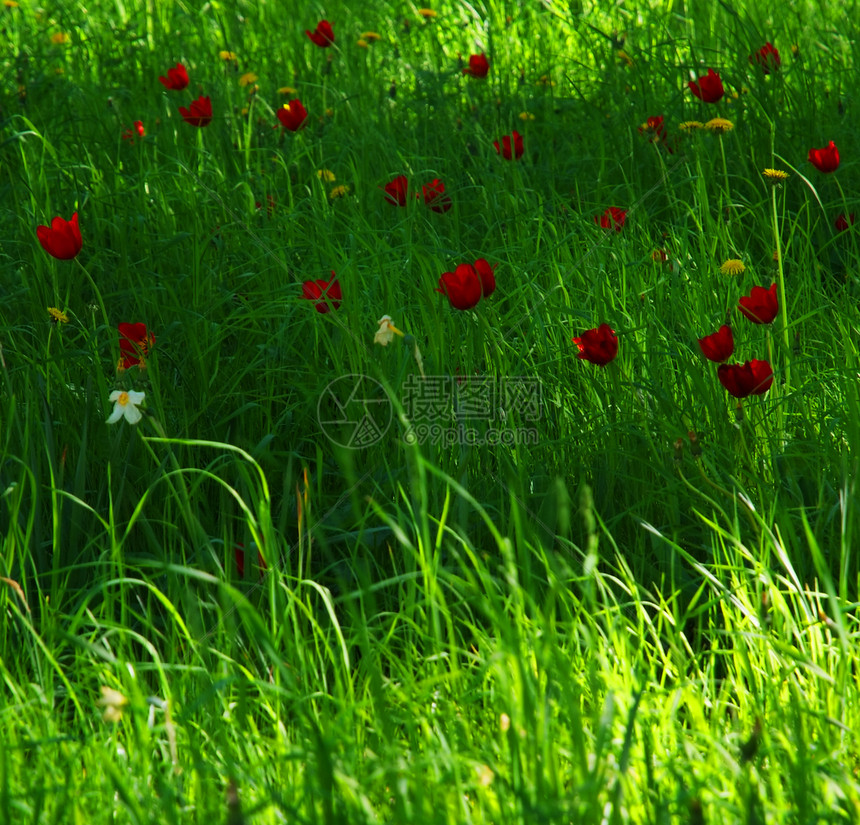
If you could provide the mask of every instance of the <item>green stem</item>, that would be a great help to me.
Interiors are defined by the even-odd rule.
[[[787,310],[787,295],[785,287],[785,279],[776,200],[776,187],[772,186],[772,218],[778,275],[779,290],[778,295],[779,299],[783,337],[785,365],[784,370],[784,394],[789,393],[790,383],[790,371],[791,349],[790,343]]]

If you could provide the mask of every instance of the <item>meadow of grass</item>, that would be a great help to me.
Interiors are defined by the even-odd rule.
[[[772,11],[762,4],[434,2],[431,15],[410,3],[178,2],[6,2],[0,10],[0,559],[0,821],[12,823],[671,823],[851,823],[860,820],[857,459],[860,446],[857,83],[857,6],[789,2]],[[727,392],[697,341],[726,323],[735,335],[730,364],[766,360],[774,379],[739,401]],[[496,290],[461,311],[440,290],[440,276],[482,258],[495,268]],[[77,213],[82,249],[63,261],[37,238],[37,228]],[[591,364],[573,340],[606,323],[617,336],[617,357]],[[777,309],[770,323],[754,324],[738,310],[740,297],[777,284]],[[143,392],[142,419],[109,422],[117,395]],[[706,103],[687,86],[714,68],[725,94]],[[200,97],[211,99],[212,121],[192,126],[178,111]],[[302,129],[284,128],[277,112],[297,98],[309,113]],[[835,141],[839,168],[822,172],[807,156]],[[304,32],[329,19],[335,43],[320,48]],[[188,70],[185,89],[158,82],[178,62]],[[384,188],[401,174],[409,182],[403,207]],[[373,340],[386,314],[398,331],[385,347]],[[505,158],[504,135],[522,134],[523,156]],[[490,64],[484,79],[462,72],[481,53]],[[146,324],[133,347],[118,325]],[[335,272],[341,295],[315,300]],[[357,409],[379,430],[351,430]],[[422,188],[437,180],[446,188],[434,201]]]

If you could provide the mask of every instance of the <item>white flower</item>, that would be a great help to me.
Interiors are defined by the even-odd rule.
[[[128,699],[118,691],[108,686],[102,685],[100,689],[102,696],[98,701],[97,705],[105,708],[103,715],[104,720],[110,722],[118,722],[122,716],[122,710],[128,703]]]
[[[374,343],[378,343],[382,346],[386,346],[392,341],[395,334],[403,337],[404,333],[395,327],[391,320],[391,316],[385,315],[378,321],[379,328],[375,334],[374,339]]]
[[[106,423],[112,424],[124,417],[131,424],[135,424],[139,422],[143,415],[138,408],[145,398],[145,393],[131,390],[128,391],[114,390],[109,397],[109,401],[115,404],[113,412],[107,420]]]

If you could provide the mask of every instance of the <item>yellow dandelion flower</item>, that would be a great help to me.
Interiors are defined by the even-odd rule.
[[[11,9],[13,8],[17,8],[19,7],[19,3],[14,0],[4,0],[4,6]]]
[[[545,86],[552,87],[556,86],[556,84],[548,75],[543,75],[537,80],[536,84]]]
[[[334,110],[331,108],[327,108],[325,111],[325,116],[331,118],[334,114]]]
[[[689,131],[700,130],[704,128],[705,124],[699,121],[688,121],[680,123],[678,128],[682,131]]]
[[[330,199],[333,200],[341,198],[345,196],[349,193],[349,187],[345,185],[340,185],[335,187],[330,191],[329,196]]]
[[[634,64],[633,61],[627,53],[623,50],[619,50],[617,53],[617,57],[625,63],[629,67],[633,67]]]
[[[325,182],[332,182],[336,180],[336,176],[331,170],[325,169],[319,169],[316,174],[319,179]]]
[[[356,45],[361,48],[367,49],[368,47],[368,43],[366,40],[362,39],[358,39]]]
[[[370,42],[380,40],[381,36],[377,33],[373,31],[363,32],[360,36],[362,39]]]
[[[238,82],[240,86],[244,87],[254,83],[257,81],[258,77],[254,72],[248,72],[242,75],[241,75]]]
[[[720,272],[725,275],[735,276],[743,274],[745,271],[745,266],[741,260],[737,259],[727,259],[720,267]]]
[[[70,39],[66,33],[61,32],[57,32],[51,35],[50,39],[53,44],[60,45],[69,43]]]
[[[51,317],[51,321],[55,324],[65,324],[69,323],[69,318],[67,314],[55,307],[47,307],[47,311]]]
[[[237,56],[234,52],[225,50],[220,50],[218,55],[221,60],[225,62],[232,62],[237,60]]]
[[[419,15],[426,19],[432,19],[437,17],[437,12],[431,9],[427,8],[421,8],[417,10]]]
[[[526,121],[531,121],[535,120],[535,115],[529,112],[523,111],[518,116],[521,120]]]
[[[297,94],[297,90],[293,87],[289,86],[284,86],[277,90],[278,94],[284,96]]]
[[[789,175],[788,173],[782,170],[770,168],[764,168],[763,173],[764,177],[774,184],[778,184],[788,179]]]
[[[710,120],[703,125],[705,129],[719,135],[733,130],[734,124],[730,121],[724,118],[717,117]]]

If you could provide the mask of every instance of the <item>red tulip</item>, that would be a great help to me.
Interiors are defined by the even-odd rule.
[[[754,54],[749,56],[750,63],[757,62],[762,68],[764,74],[769,74],[772,69],[779,69],[781,62],[779,52],[770,42],[766,42],[766,44]]]
[[[443,213],[451,209],[452,203],[450,196],[445,195],[445,187],[443,182],[437,178],[430,183],[423,186],[422,191],[424,202],[430,209],[436,212]]]
[[[514,129],[512,137],[507,135],[502,138],[502,143],[501,148],[498,141],[494,141],[494,146],[497,152],[508,160],[521,158],[524,152],[523,139],[521,135]]]
[[[183,90],[189,85],[189,77],[186,69],[181,63],[177,63],[176,67],[167,70],[167,77],[163,76],[159,77],[160,82],[169,90]]]
[[[484,258],[475,260],[474,267],[480,279],[482,288],[482,294],[484,298],[488,298],[496,289],[496,282],[494,272],[498,265],[492,266]]]
[[[208,96],[201,96],[196,100],[191,102],[190,107],[179,107],[179,113],[188,124],[197,127],[204,127],[209,125],[213,118],[211,101]]]
[[[316,301],[316,310],[320,313],[328,313],[331,308],[336,310],[340,305],[342,298],[342,292],[340,284],[336,279],[336,274],[332,270],[330,280],[319,279],[305,281],[303,285],[302,298]]]
[[[847,216],[843,213],[841,213],[836,219],[834,225],[838,232],[843,232],[849,229],[855,222],[855,213],[851,213]]]
[[[810,149],[808,155],[809,161],[820,171],[824,173],[830,173],[834,171],[838,168],[840,161],[839,153],[834,141],[831,140],[828,146],[820,149]]]
[[[620,232],[626,220],[627,210],[616,207],[608,207],[602,216],[594,216],[594,220],[601,228],[606,229],[614,228],[616,232]]]
[[[478,78],[485,78],[489,70],[489,64],[487,59],[483,53],[479,55],[471,55],[469,58],[469,66],[463,68],[463,73]]]
[[[602,367],[614,360],[618,351],[618,340],[614,331],[607,323],[603,323],[599,327],[586,331],[579,337],[574,337],[572,340],[579,349],[578,357]]]
[[[475,267],[469,264],[459,264],[453,272],[446,272],[439,278],[439,287],[436,291],[446,295],[452,307],[461,310],[471,309],[479,302],[482,296],[482,279],[476,271]]]
[[[709,103],[714,103],[720,100],[724,94],[724,88],[719,74],[709,68],[707,74],[699,78],[698,82],[691,81],[687,84],[695,96],[704,102]]]
[[[132,366],[139,365],[141,368],[145,367],[145,360],[155,343],[155,334],[148,332],[145,323],[120,323],[118,327],[120,338],[120,350],[122,355],[118,365],[120,371],[128,369]]]
[[[78,224],[78,216],[76,211],[69,222],[58,216],[52,219],[50,228],[43,225],[38,226],[36,232],[38,240],[44,249],[55,258],[62,260],[69,260],[75,258],[82,249],[82,239]]]
[[[333,44],[335,38],[331,24],[326,20],[322,20],[317,24],[316,28],[313,32],[306,30],[305,32],[314,44],[320,47],[327,48]]]
[[[407,202],[408,181],[406,175],[400,175],[384,186],[383,188],[386,194],[385,200],[393,205],[405,206]]]
[[[721,364],[718,368],[718,380],[731,395],[737,398],[742,398],[752,395],[761,395],[767,392],[773,382],[773,372],[771,366],[767,361],[757,360],[751,360],[742,364]]]
[[[733,335],[731,329],[728,325],[723,325],[717,332],[699,339],[698,340],[701,349],[706,358],[715,362],[722,362],[727,360],[732,354],[734,350],[734,344]]]
[[[294,99],[277,110],[276,116],[283,127],[293,132],[297,131],[305,126],[308,114],[307,111],[299,99]]]
[[[775,282],[769,289],[759,286],[753,287],[749,296],[744,296],[739,299],[739,309],[747,318],[757,324],[769,324],[773,322],[778,312],[777,286]]]

